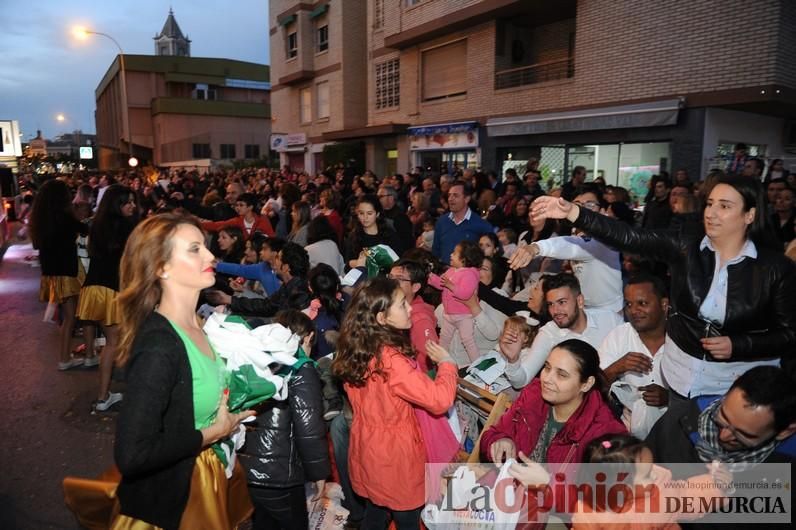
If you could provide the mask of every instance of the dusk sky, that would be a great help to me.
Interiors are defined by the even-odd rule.
[[[90,134],[95,132],[94,115],[95,105],[94,90],[118,52],[113,43],[104,37],[94,36],[82,41],[73,38],[72,29],[77,25],[114,36],[127,54],[154,54],[154,37],[162,28],[171,6],[182,32],[191,40],[191,55],[195,57],[217,57],[269,64],[268,0],[134,0],[98,1],[76,0],[40,0],[36,1],[0,0],[2,19],[2,38],[0,42],[0,119],[19,120],[24,142],[34,136],[39,128],[46,139],[78,128]],[[55,119],[60,112],[66,119],[62,124]]]

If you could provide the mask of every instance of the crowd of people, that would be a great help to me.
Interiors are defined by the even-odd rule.
[[[253,528],[307,528],[306,483],[320,496],[335,464],[351,528],[419,528],[424,498],[424,464],[450,455],[437,433],[455,401],[458,376],[485,356],[499,359],[513,404],[495,425],[485,429],[475,450],[484,461],[512,460],[510,475],[529,487],[562,465],[618,460],[658,462],[648,473],[663,476],[667,462],[792,462],[796,451],[796,261],[794,179],[776,160],[765,177],[763,162],[738,150],[725,171],[715,170],[694,183],[684,170],[653,176],[643,208],[633,203],[627,190],[589,177],[579,165],[560,189],[547,186],[535,159],[521,171],[414,171],[382,177],[341,167],[311,175],[288,168],[160,173],[141,170],[101,175],[63,175],[37,185],[28,224],[43,272],[39,299],[60,308],[59,371],[100,365],[94,414],[119,406],[114,460],[122,475],[114,528],[233,528],[253,513]],[[224,364],[205,334],[197,310],[202,306],[244,317],[252,326],[277,321],[297,335],[312,362],[295,369],[286,402],[271,401],[239,413],[228,412]],[[248,434],[231,474],[209,447],[234,431],[245,420]],[[74,328],[82,326],[85,345],[80,355],[72,349]],[[114,364],[126,372],[123,392],[111,381]],[[706,480],[725,480],[725,470],[715,470]],[[99,328],[106,341],[98,354],[95,339]]]

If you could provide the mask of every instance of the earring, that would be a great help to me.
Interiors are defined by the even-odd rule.
[[[164,280],[165,280],[169,278],[169,275],[167,273],[163,273],[165,274],[160,275],[160,278]]]

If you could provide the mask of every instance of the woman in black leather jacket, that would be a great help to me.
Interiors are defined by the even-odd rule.
[[[257,417],[247,425],[246,441],[239,454],[240,461],[246,471],[250,495],[254,506],[253,529],[307,529],[308,523],[304,482],[315,482],[316,499],[322,495],[326,479],[331,473],[323,410],[321,381],[314,365],[311,361],[294,368],[288,383],[288,398],[284,401],[268,400],[256,408]],[[303,351],[310,352],[314,327],[310,319],[300,311],[292,310],[279,313],[275,320],[300,337]]]
[[[663,374],[672,390],[685,397],[709,394],[723,394],[738,375],[758,364],[782,364],[790,374],[794,374],[796,339],[796,269],[778,248],[768,225],[767,203],[759,183],[750,178],[730,176],[719,179],[709,196],[703,216],[705,237],[682,238],[668,232],[639,229],[578,207],[564,200],[553,197],[540,197],[533,205],[533,216],[566,219],[607,244],[668,263],[671,275],[670,297],[671,309],[667,322],[667,339],[662,366]],[[523,255],[512,259],[512,266],[522,266]]]

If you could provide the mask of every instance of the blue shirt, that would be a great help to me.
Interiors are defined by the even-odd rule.
[[[480,237],[486,233],[493,232],[493,227],[487,222],[473,213],[469,208],[464,218],[460,223],[456,224],[453,218],[453,213],[446,215],[440,217],[435,226],[434,239],[432,247],[432,253],[444,263],[449,264],[450,260],[450,256],[459,242],[466,240],[477,242]]]
[[[216,266],[217,272],[234,276],[239,276],[249,280],[255,280],[260,282],[269,297],[279,289],[281,283],[271,268],[270,264],[266,262],[248,265],[240,265],[232,263],[220,262]]]

